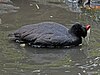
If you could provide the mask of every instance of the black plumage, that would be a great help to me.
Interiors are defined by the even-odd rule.
[[[44,22],[35,24],[27,25],[26,25],[20,28],[14,32],[10,34],[9,34],[11,38],[12,36],[13,40],[18,40],[20,44],[22,41],[22,43],[26,43],[32,46],[37,45],[41,46],[40,47],[44,46],[46,47],[55,46],[53,47],[58,46],[62,46],[60,47],[65,46],[76,46],[82,43],[82,37],[84,37],[85,38],[87,34],[87,32],[86,28],[82,25],[77,23],[73,25],[70,29],[66,28],[64,25],[53,22]]]

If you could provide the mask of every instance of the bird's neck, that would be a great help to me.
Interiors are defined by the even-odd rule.
[[[72,29],[68,29],[70,30],[68,31],[72,36],[76,36],[77,38],[77,36],[76,32]]]
[[[73,30],[70,29],[68,32],[70,33],[72,38],[70,38],[71,40],[71,44],[73,44],[78,45],[82,43],[82,37],[78,36],[77,37],[77,33],[76,35]]]
[[[70,30],[68,31],[71,35],[76,37],[81,38],[81,36],[76,32],[74,32],[76,31],[72,29],[68,29]]]

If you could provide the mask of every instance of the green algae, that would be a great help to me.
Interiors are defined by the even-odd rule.
[[[100,55],[100,49],[95,49],[97,50],[90,50],[88,53],[89,56],[94,57],[99,57]]]

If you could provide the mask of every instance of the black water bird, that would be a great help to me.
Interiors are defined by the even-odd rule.
[[[16,41],[20,43],[25,43],[29,45],[33,46],[37,45],[41,47],[53,47],[51,46],[55,47],[58,46],[62,47],[69,46],[77,46],[82,43],[82,36],[84,39],[87,35],[87,31],[90,29],[90,25],[87,25],[86,27],[78,23],[75,24],[69,29],[63,25],[58,23],[52,22],[44,22],[35,24],[27,25],[26,25],[22,27],[10,34],[9,35],[9,36],[11,39]]]

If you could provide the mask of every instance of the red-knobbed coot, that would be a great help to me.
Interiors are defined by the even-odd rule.
[[[77,23],[73,25],[70,29],[66,28],[64,25],[53,22],[43,22],[41,23],[33,24],[24,26],[20,28],[14,32],[9,35],[9,36],[13,38],[13,40],[18,41],[20,43],[26,43],[32,46],[37,45],[41,47],[48,47],[55,46],[53,47],[61,46],[59,47],[70,46],[77,46],[82,43],[82,36],[84,39],[87,35],[87,30],[91,29],[90,28],[90,25],[88,25],[85,27],[82,25]]]

